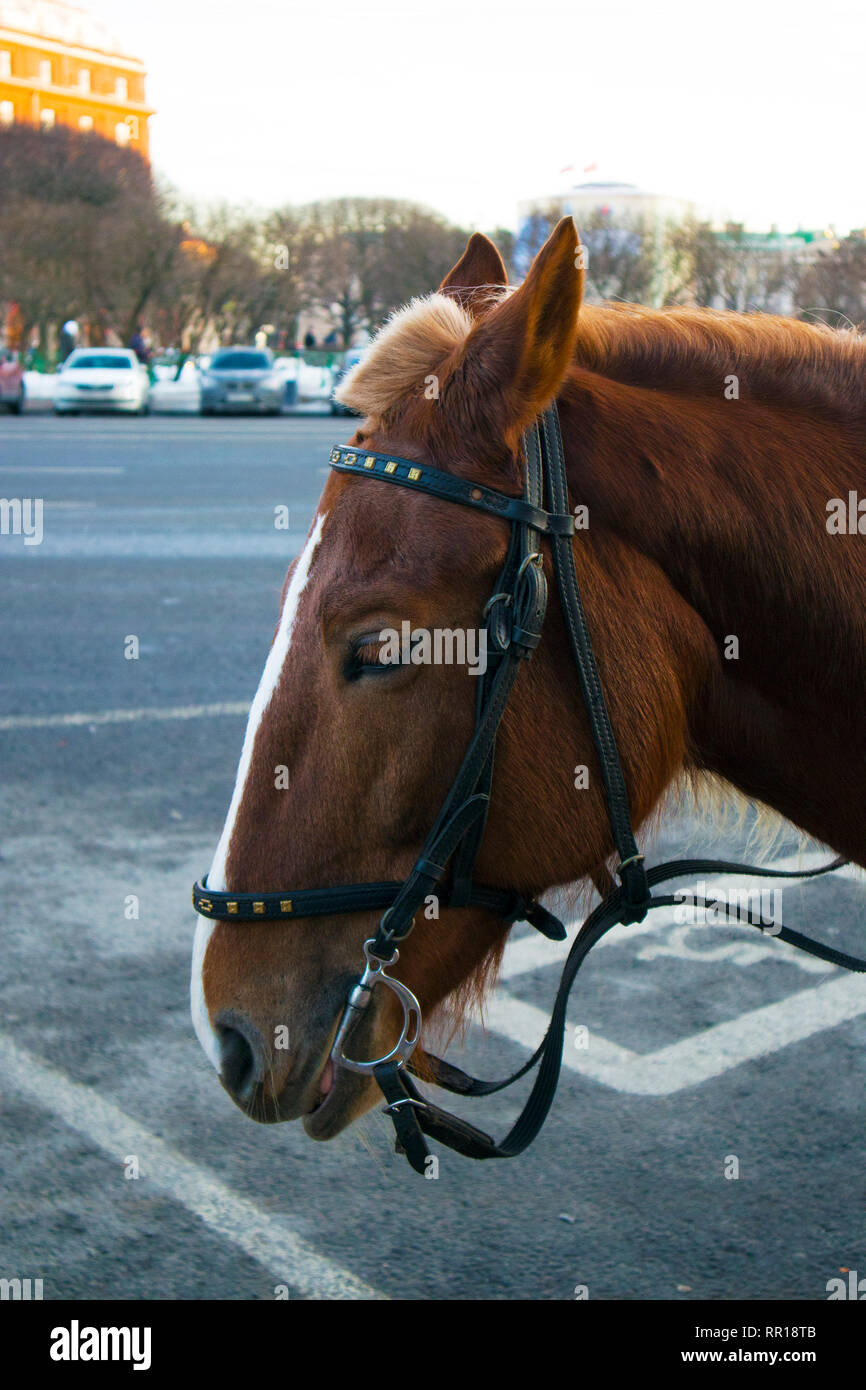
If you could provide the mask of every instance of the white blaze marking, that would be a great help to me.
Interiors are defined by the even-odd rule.
[[[218,892],[226,889],[225,873],[230,844],[239,808],[242,801],[259,727],[276,688],[289,650],[299,607],[300,597],[306,585],[315,551],[319,543],[327,513],[323,513],[317,519],[298,561],[287,592],[278,630],[272,644],[258,688],[250,709],[232,799],[207,879],[208,885]],[[219,1071],[218,1039],[211,1025],[204,995],[202,973],[205,954],[216,924],[199,916],[194,940],[190,992],[192,1020],[200,1043],[215,1069]]]

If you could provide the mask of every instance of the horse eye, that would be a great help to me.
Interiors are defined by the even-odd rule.
[[[382,642],[379,637],[370,635],[357,639],[351,643],[344,666],[344,676],[347,681],[354,681],[365,675],[385,675],[401,663],[382,661]]]

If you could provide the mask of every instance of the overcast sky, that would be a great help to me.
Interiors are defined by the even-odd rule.
[[[379,194],[416,199],[471,227],[515,226],[517,200],[594,177],[629,181],[651,191],[692,198],[704,212],[744,219],[752,229],[866,225],[864,86],[866,31],[865,0],[593,0],[522,0],[173,0],[77,0],[106,21],[148,64],[154,164],[186,193],[269,206],[343,194]]]

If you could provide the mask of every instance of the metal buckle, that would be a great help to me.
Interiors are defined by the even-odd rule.
[[[421,1023],[420,1005],[411,990],[403,984],[385,973],[385,967],[395,965],[400,955],[396,948],[390,959],[385,961],[372,953],[373,938],[363,944],[366,963],[362,976],[351,992],[339,1026],[331,1054],[334,1064],[364,1075],[372,1075],[376,1067],[395,1060],[398,1067],[403,1065],[412,1054],[419,1039]],[[383,1056],[370,1061],[358,1061],[345,1056],[342,1047],[350,1030],[369,1005],[376,983],[385,984],[399,998],[403,1011],[403,1023],[400,1036],[392,1049]]]
[[[527,554],[522,561],[519,567],[515,583],[519,583],[530,564],[534,564],[540,568],[543,563],[543,556],[541,552],[535,551]]]
[[[620,862],[615,872],[622,884],[622,871],[630,865],[645,860],[645,854],[637,853]]]
[[[482,611],[482,616],[485,620],[494,606],[503,601],[507,607],[512,601],[512,595],[508,592],[501,591],[493,595],[486,603]]]

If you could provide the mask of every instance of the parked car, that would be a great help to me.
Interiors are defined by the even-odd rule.
[[[272,355],[269,350],[246,347],[231,347],[218,350],[212,355],[208,363],[199,367],[200,389],[200,411],[203,416],[218,413],[250,412],[274,415],[280,414],[285,388],[285,376],[275,369]]]
[[[334,369],[331,391],[331,415],[352,416],[359,414],[358,412],[336,400],[333,394],[351,369],[360,361],[363,356],[365,348],[351,348],[344,353],[342,362]]]
[[[0,404],[5,405],[10,412],[18,414],[22,411],[25,399],[24,368],[16,353],[8,350],[0,350]]]
[[[284,403],[288,406],[293,406],[299,402],[321,401],[329,402],[332,390],[333,370],[329,360],[333,354],[307,351],[277,357],[273,366],[282,375],[285,385]],[[317,357],[324,359],[320,361],[311,360]]]
[[[101,348],[82,348],[74,350],[65,361],[58,374],[53,406],[55,414],[76,414],[83,410],[113,411],[138,414],[148,414],[150,384],[147,369],[141,365],[132,349]]]

